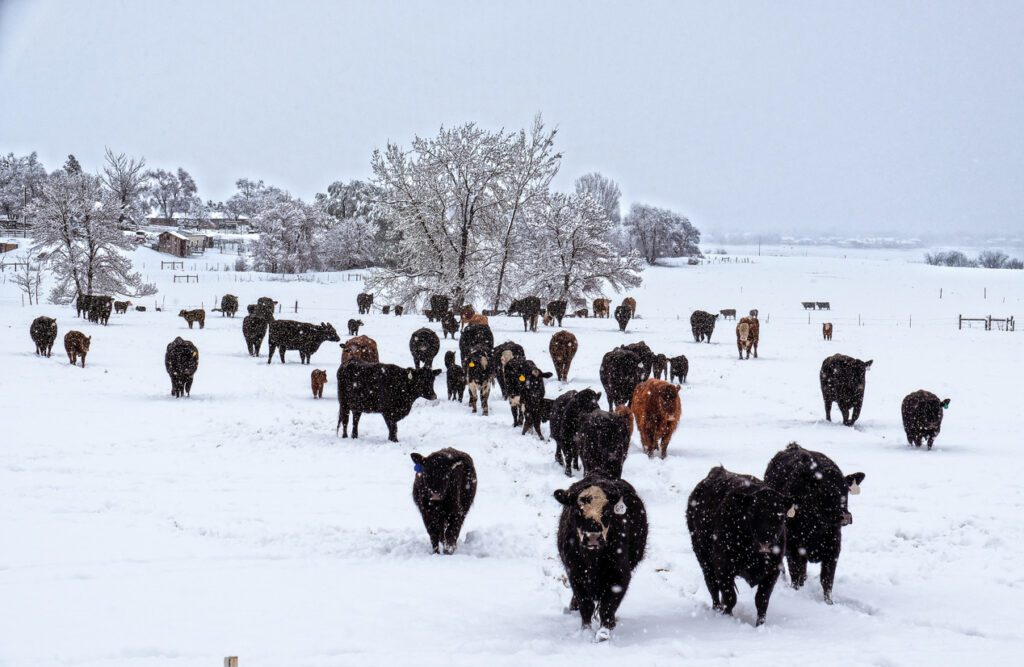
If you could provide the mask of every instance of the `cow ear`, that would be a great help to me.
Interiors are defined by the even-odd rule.
[[[942,408],[947,410],[949,406],[951,401],[949,398],[947,398],[943,400],[942,404]]]
[[[442,373],[441,369],[437,369],[433,370],[433,376],[436,377]]]
[[[597,392],[596,395],[595,400],[600,400],[602,393],[601,392]]]
[[[412,461],[416,464],[422,465],[424,461],[424,457],[420,454],[415,452],[410,454]]]
[[[865,477],[865,473],[859,472],[846,476],[845,478],[850,494],[856,495],[860,493],[860,485],[863,481]]]
[[[545,378],[549,378],[552,377],[553,373],[551,372],[545,372],[541,374],[541,377]]]
[[[570,496],[568,490],[559,489],[554,492],[554,497],[557,501],[563,505],[568,506],[572,504]]]
[[[864,363],[865,367],[865,369],[870,369],[873,363],[873,360],[869,360]]]

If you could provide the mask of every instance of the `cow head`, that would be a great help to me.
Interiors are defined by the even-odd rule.
[[[544,379],[552,377],[552,372],[542,372],[534,365],[526,374],[520,375],[517,379],[525,378],[523,386],[523,393],[528,396],[536,398],[543,398],[545,392],[544,383]]]
[[[329,341],[336,342],[340,341],[340,338],[332,324],[320,322],[320,329],[323,336],[324,340]]]
[[[425,457],[418,453],[411,453],[411,458],[414,463],[414,468],[416,476],[423,486],[428,501],[432,503],[440,502],[447,496],[452,473],[458,467],[463,465],[463,461],[458,461],[453,464],[447,459],[440,456]]]
[[[85,337],[82,341],[82,350],[86,352],[90,351],[91,337],[90,335],[89,337]]]
[[[780,555],[784,549],[785,539],[785,520],[796,516],[796,508],[791,497],[766,487],[753,493],[739,495],[739,503],[749,523],[751,530],[750,535],[755,551],[762,555]]]
[[[607,545],[609,531],[612,525],[613,517],[623,515],[628,511],[623,497],[612,497],[602,486],[595,484],[586,487],[573,494],[566,490],[555,490],[554,497],[572,513],[572,520],[580,545],[587,550],[598,550]]]
[[[588,413],[600,409],[600,399],[602,394],[591,389],[587,388],[578,392],[573,400],[579,408],[579,414]]]
[[[422,369],[406,368],[408,384],[411,394],[415,397],[421,397],[433,401],[438,400],[434,389],[434,380],[442,371],[438,369],[420,368]]]

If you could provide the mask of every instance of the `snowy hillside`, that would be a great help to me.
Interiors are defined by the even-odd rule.
[[[284,304],[283,317],[333,323],[341,335],[364,283],[337,273],[281,282],[223,270],[234,258],[215,255],[195,261],[199,284],[174,284],[154,252],[140,248],[133,258],[146,279],[157,283],[162,311],[113,315],[107,328],[76,319],[70,307],[22,307],[16,286],[0,277],[0,404],[3,422],[0,455],[0,665],[42,665],[219,665],[223,656],[238,655],[241,666],[414,665],[698,665],[739,664],[921,665],[1006,664],[1024,654],[1024,487],[1021,483],[1020,332],[957,330],[957,315],[1024,315],[1024,275],[1019,271],[937,268],[909,262],[900,251],[838,251],[832,256],[754,256],[748,261],[647,269],[636,296],[638,317],[623,336],[611,319],[566,319],[581,344],[566,386],[548,380],[547,395],[599,385],[600,356],[618,344],[644,340],[657,352],[688,355],[691,375],[682,392],[682,421],[664,461],[645,458],[636,435],[624,473],[646,504],[651,524],[647,555],[634,575],[611,642],[596,645],[565,610],[570,598],[554,541],[560,507],[551,493],[570,484],[554,461],[554,444],[513,430],[508,406],[494,390],[489,418],[444,399],[445,376],[436,379],[437,404],[420,400],[398,428],[399,444],[390,443],[380,415],[364,415],[358,440],[336,438],[338,346],[327,342],[305,367],[291,351],[286,365],[248,357],[237,319],[209,312],[205,330],[189,330],[177,310],[206,306],[228,291],[244,305],[266,295]],[[804,589],[775,588],[765,625],[755,630],[753,592],[741,581],[734,619],[714,613],[685,528],[686,496],[713,465],[761,477],[771,456],[791,441],[828,454],[847,473],[864,471],[863,493],[849,500],[854,523],[846,528],[832,606],[822,603],[816,564]],[[429,453],[450,445],[474,456],[480,486],[455,556],[434,556],[411,496],[413,452]],[[825,421],[817,377],[822,358],[837,352],[872,360],[862,417],[854,429]],[[908,448],[899,419],[901,397],[921,387],[953,400],[933,452]],[[733,322],[719,322],[710,345],[693,343],[687,319],[695,309],[760,309],[760,359],[737,361]],[[408,339],[426,320],[422,315],[385,316],[376,311],[360,331],[378,341],[382,361],[411,366]],[[165,346],[177,335],[195,342],[201,355],[191,398],[173,400],[163,362]],[[520,318],[491,317],[496,342],[515,339],[544,370],[553,370],[546,348],[554,328],[524,334]],[[27,329],[41,313],[58,318],[59,336],[51,359],[35,357]],[[61,340],[73,328],[94,337],[85,369],[69,366]],[[328,369],[325,399],[313,400],[308,379],[312,368]],[[832,311],[803,311],[800,301],[830,301]],[[822,341],[821,322],[835,323],[834,340]]]

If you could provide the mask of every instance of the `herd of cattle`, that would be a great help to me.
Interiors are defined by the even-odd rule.
[[[690,373],[687,356],[656,354],[643,340],[605,352],[598,371],[608,409],[601,408],[602,393],[590,388],[566,391],[553,400],[545,396],[545,381],[553,376],[565,383],[580,341],[564,328],[551,336],[549,351],[555,373],[543,371],[514,340],[496,345],[487,319],[498,314],[521,315],[525,331],[536,331],[538,320],[562,323],[566,302],[551,302],[543,310],[537,297],[514,300],[506,313],[450,307],[448,297],[434,296],[426,313],[429,322],[440,322],[443,336],[458,334],[459,360],[453,350],[444,354],[448,399],[461,403],[468,388],[470,411],[488,416],[491,387],[496,384],[511,410],[512,426],[543,438],[542,424],[548,422],[556,462],[568,478],[582,466],[583,479],[553,494],[563,507],[558,529],[558,550],[573,592],[571,608],[579,611],[585,628],[598,621],[597,640],[607,639],[616,622],[615,614],[646,547],[648,528],[645,506],[633,487],[621,477],[635,427],[646,455],[664,457],[681,415],[680,386]],[[805,583],[807,562],[821,563],[821,580],[825,601],[829,603],[841,544],[841,527],[852,523],[846,496],[858,493],[865,473],[844,474],[829,457],[792,443],[770,461],[762,479],[716,467],[692,490],[685,516],[693,546],[715,609],[729,615],[736,603],[736,577],[756,587],[757,625],[762,624],[785,555],[793,587]],[[416,399],[437,400],[433,383],[442,370],[432,368],[442,342],[429,326],[414,331],[409,341],[412,367],[381,363],[376,341],[358,333],[362,320],[348,320],[349,339],[343,343],[332,325],[274,319],[276,301],[264,296],[248,307],[241,329],[250,355],[259,356],[264,337],[268,337],[268,365],[277,351],[283,364],[286,350],[296,350],[306,365],[325,341],[339,342],[343,357],[336,374],[339,409],[336,431],[357,439],[361,414],[380,413],[387,427],[389,440],[397,441],[397,424],[409,414]],[[477,490],[476,470],[469,454],[448,447],[426,456],[414,452],[413,496],[435,552],[452,554]],[[826,419],[831,421],[831,405],[837,402],[846,426],[856,423],[863,405],[866,373],[873,363],[834,353],[822,362],[819,378]],[[907,395],[901,404],[904,427],[909,444],[931,448],[950,402],[923,390]],[[199,364],[197,345],[178,336],[166,347],[165,364],[175,397],[188,396]],[[757,357],[760,322],[755,309],[735,324],[739,359]],[[29,327],[38,354],[49,357],[57,334],[57,320],[38,316]],[[696,310],[690,319],[694,342],[710,342],[718,317],[736,319],[735,310],[714,314]],[[92,321],[106,324],[112,301],[107,297],[80,297],[75,306]],[[92,338],[73,330],[64,337],[69,360],[84,366]],[[636,313],[635,299],[627,298],[613,312],[622,332]],[[313,398],[322,398],[327,372],[317,368],[310,373]],[[233,318],[238,309],[238,298],[227,294],[216,311]],[[609,317],[610,300],[597,298],[592,305],[595,317]],[[205,311],[181,311],[179,316],[204,328]],[[356,299],[360,314],[370,313],[373,295],[361,294]],[[126,312],[131,302],[116,302],[118,314]],[[831,341],[832,326],[826,322],[822,337]]]

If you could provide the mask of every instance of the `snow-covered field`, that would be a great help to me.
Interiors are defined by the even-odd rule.
[[[335,275],[285,282],[204,270],[206,263],[234,264],[228,256],[196,260],[199,284],[172,284],[156,253],[140,248],[135,261],[160,286],[165,311],[114,315],[107,328],[80,321],[69,307],[23,307],[10,279],[0,285],[0,597],[0,665],[219,665],[223,656],[239,655],[241,665],[605,665],[752,664],[909,665],[1010,664],[1024,654],[1024,501],[1019,332],[957,330],[956,315],[1024,315],[1024,272],[926,267],[897,252],[844,251],[825,256],[754,256],[750,262],[648,269],[636,296],[639,316],[623,336],[612,320],[565,320],[581,343],[567,386],[548,381],[549,397],[570,388],[597,387],[600,356],[619,343],[644,340],[657,352],[688,355],[692,372],[682,393],[683,419],[665,461],[646,459],[636,443],[624,471],[647,505],[651,527],[647,556],[636,571],[611,642],[596,645],[563,610],[570,600],[554,544],[559,505],[550,494],[569,483],[553,460],[554,443],[519,434],[499,393],[487,418],[444,400],[444,376],[437,379],[438,405],[420,400],[399,427],[400,444],[389,443],[379,415],[364,416],[359,441],[335,437],[337,345],[326,343],[307,367],[290,351],[287,365],[249,358],[236,320],[210,313],[205,330],[191,330],[175,313],[232,291],[243,305],[269,295],[310,321],[331,321],[342,334],[363,284]],[[792,440],[830,455],[846,473],[866,472],[862,495],[850,497],[854,523],[846,528],[832,607],[823,604],[815,565],[805,588],[776,587],[765,626],[755,629],[752,591],[741,582],[735,619],[714,614],[683,521],[688,492],[715,465],[760,476],[772,455]],[[455,556],[434,556],[411,497],[413,451],[428,453],[447,445],[474,456],[480,487]],[[862,418],[853,429],[824,421],[817,376],[822,358],[836,351],[872,360]],[[732,323],[719,323],[712,345],[693,344],[687,320],[692,309],[756,308],[762,320],[759,360],[737,361]],[[953,400],[934,451],[908,449],[900,426],[900,400],[920,387]],[[378,313],[364,318],[364,333],[378,340],[383,361],[409,365],[409,333],[427,322],[422,316],[387,317]],[[191,399],[172,400],[163,363],[164,346],[177,335],[195,341],[201,356]],[[516,339],[542,368],[552,370],[546,347],[553,329],[523,334],[520,319],[491,319],[496,341]],[[51,359],[34,357],[28,325],[39,314],[57,316],[60,333]],[[85,370],[68,365],[61,339],[73,327],[94,337]],[[310,368],[326,368],[330,379],[324,401],[310,397]],[[800,301],[831,301],[831,312],[804,312]],[[821,321],[835,322],[834,341],[821,341]]]

